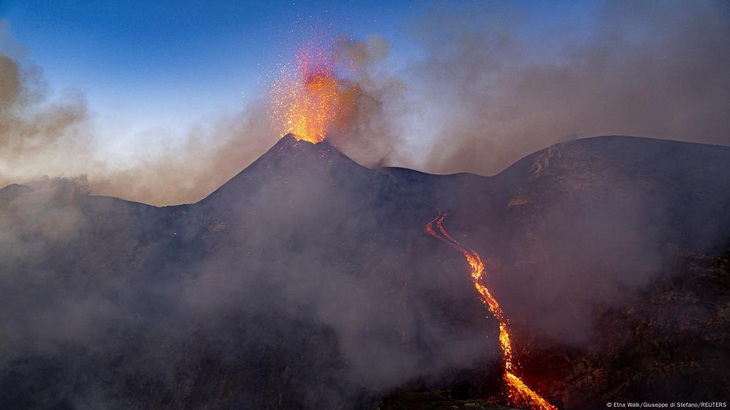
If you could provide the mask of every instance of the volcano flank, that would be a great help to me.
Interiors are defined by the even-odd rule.
[[[607,401],[723,401],[730,390],[730,338],[730,147],[615,136],[589,138],[556,145],[528,156],[492,178],[469,174],[433,175],[402,168],[368,169],[354,162],[327,142],[313,144],[286,136],[260,158],[199,203],[162,208],[89,194],[83,179],[49,179],[0,189],[0,273],[0,408],[154,408],[271,409],[278,408],[492,408],[504,402],[497,323],[477,298],[465,259],[423,230],[442,209],[450,216],[443,222],[452,236],[481,255],[489,273],[486,279],[510,322],[523,379],[557,407],[573,409],[604,407]]]

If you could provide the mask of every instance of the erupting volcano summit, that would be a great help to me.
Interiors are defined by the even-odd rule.
[[[338,126],[343,127],[351,116],[356,102],[356,86],[337,75],[331,46],[311,42],[295,55],[295,66],[286,65],[281,68],[281,76],[274,84],[272,90],[272,104],[269,113],[277,132],[282,135],[290,133],[298,139],[316,143],[323,141],[327,133]]]

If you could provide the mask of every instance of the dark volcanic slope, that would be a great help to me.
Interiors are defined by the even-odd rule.
[[[620,310],[640,300],[647,287],[681,273],[677,255],[700,254],[712,258],[726,250],[730,223],[730,148],[623,137],[606,137],[574,141],[533,154],[493,178],[468,175],[435,176],[404,169],[367,170],[351,161],[326,143],[314,145],[285,137],[261,158],[199,204],[161,208],[88,195],[79,181],[49,180],[27,188],[13,185],[0,190],[0,290],[0,307],[0,407],[9,408],[367,408],[377,405],[380,396],[394,388],[453,389],[453,399],[496,395],[498,388],[496,325],[476,299],[461,255],[422,232],[439,207],[450,212],[445,226],[455,237],[479,251],[488,263],[491,282],[522,343],[532,342],[533,363],[558,351],[605,348],[595,343],[597,312]],[[571,364],[538,368],[525,366],[528,382],[570,407],[579,408],[603,396],[569,395],[571,383],[559,384]],[[729,303],[719,291],[711,300],[722,310]],[[384,399],[385,406],[409,400],[397,395]]]

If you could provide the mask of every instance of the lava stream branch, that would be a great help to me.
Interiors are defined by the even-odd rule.
[[[516,365],[514,360],[508,324],[503,312],[496,299],[482,282],[485,270],[484,264],[477,252],[462,245],[447,232],[443,226],[443,221],[448,214],[440,210],[438,216],[427,224],[425,230],[430,235],[445,242],[464,255],[470,267],[472,280],[476,289],[479,293],[482,301],[499,323],[499,337],[504,369],[504,380],[508,389],[507,393],[512,405],[525,406],[538,409],[557,409],[541,396],[530,388],[514,373]]]

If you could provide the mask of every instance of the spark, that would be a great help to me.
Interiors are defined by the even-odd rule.
[[[279,79],[272,85],[272,101],[269,114],[280,135],[291,133],[299,140],[303,140],[313,143],[323,142],[333,126],[347,121],[354,107],[356,87],[335,74],[334,51],[323,42],[313,40],[300,49],[295,56],[295,64],[281,66]]]

